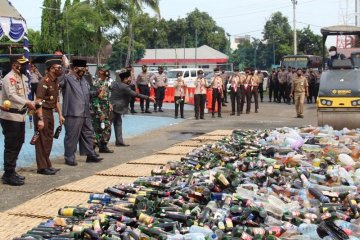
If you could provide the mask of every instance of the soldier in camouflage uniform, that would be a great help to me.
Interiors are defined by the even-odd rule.
[[[111,121],[110,116],[111,108],[109,100],[110,88],[110,84],[107,76],[105,71],[109,70],[109,65],[99,65],[98,70],[97,79],[94,80],[93,87],[98,93],[98,96],[92,99],[92,112],[93,110],[92,120],[94,131],[94,141],[95,147],[98,146],[100,153],[112,153],[115,151],[108,149],[107,145],[111,136]]]

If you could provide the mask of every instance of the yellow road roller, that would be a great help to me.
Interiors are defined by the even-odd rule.
[[[323,36],[323,47],[324,51],[323,56],[324,61],[323,66],[324,70],[320,79],[320,84],[317,102],[317,109],[318,125],[321,126],[328,125],[339,130],[345,128],[351,129],[360,128],[360,70],[356,63],[356,54],[349,58],[345,59],[340,58],[336,59],[326,61],[325,54],[326,49],[325,44],[326,40],[329,35],[355,35],[360,36],[360,28],[353,26],[334,26],[320,29]],[[329,63],[329,61],[332,62],[325,69],[326,62]]]

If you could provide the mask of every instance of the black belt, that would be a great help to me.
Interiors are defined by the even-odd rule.
[[[7,110],[3,110],[3,111],[11,113],[20,114],[22,115],[25,114],[27,111],[26,107],[25,109],[20,110],[13,108],[11,108]]]

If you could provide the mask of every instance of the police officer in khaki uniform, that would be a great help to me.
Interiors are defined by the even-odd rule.
[[[223,93],[222,102],[222,106],[227,106],[226,103],[228,103],[227,98],[227,89],[228,79],[229,81],[227,73],[226,74],[225,69],[221,69],[221,75],[220,75],[222,79],[223,83]]]
[[[215,68],[214,71],[214,75],[211,80],[212,94],[212,116],[214,119],[215,115],[215,104],[217,101],[218,109],[218,117],[221,117],[221,111],[223,92],[223,81],[221,75],[220,77],[220,72],[218,68]]]
[[[198,120],[200,115],[200,119],[204,119],[204,112],[206,100],[206,96],[207,88],[208,87],[206,79],[204,78],[204,74],[203,70],[198,70],[198,77],[195,79],[194,83],[195,87],[194,96],[194,103],[195,119]]]
[[[185,93],[187,86],[185,83],[181,73],[179,73],[181,72],[177,73],[177,79],[174,83],[174,87],[175,91],[174,95],[175,111],[175,118],[178,118],[179,106],[180,108],[180,114],[181,118],[184,118],[184,107],[185,97]]]
[[[295,100],[295,105],[297,114],[297,118],[302,118],[304,117],[303,112],[305,96],[307,97],[308,95],[308,83],[306,77],[302,76],[302,71],[299,67],[299,69],[297,69],[297,75],[294,77],[292,85],[291,93],[291,97],[294,96]]]
[[[230,115],[235,115],[235,104],[236,106],[237,112],[237,116],[240,116],[240,104],[241,96],[240,84],[241,80],[240,78],[239,69],[237,68],[235,69],[234,70],[234,74],[230,77],[229,82],[231,87],[230,92],[231,107],[232,111]]]
[[[246,73],[244,77],[242,77],[241,86],[241,106],[240,108],[242,114],[244,105],[245,101],[245,97],[246,99],[246,114],[250,114],[251,106],[251,100],[252,94],[251,90],[252,86],[251,85],[251,81],[252,77],[250,69],[248,69],[244,72]]]
[[[142,72],[137,76],[136,83],[140,94],[148,96],[150,96],[150,73],[147,72],[147,65],[143,65],[142,68]],[[149,109],[150,101],[147,99],[141,98],[140,101],[141,112],[144,113],[151,113],[151,111]],[[146,101],[145,110],[144,107],[144,101]]]
[[[59,116],[59,121],[61,126],[65,120],[62,114],[60,104],[58,101],[59,91],[59,82],[58,77],[62,76],[62,66],[61,55],[57,58],[53,58],[46,61],[47,73],[43,79],[39,82],[36,94],[36,102],[43,102],[42,107],[38,109],[36,114],[34,114],[34,120],[35,124],[40,122],[41,120],[44,124],[44,128],[40,132],[39,137],[35,144],[37,168],[37,173],[47,175],[54,175],[59,169],[52,168],[51,160],[49,159],[52,147],[53,142],[54,126],[54,119],[53,112],[55,108]]]
[[[251,78],[250,82],[251,84],[251,95],[250,99],[251,99],[253,95],[254,99],[255,105],[255,113],[258,113],[259,106],[258,101],[258,95],[259,79],[257,75],[255,74],[255,70],[253,69],[251,69]]]
[[[164,68],[161,66],[159,66],[158,69],[158,73],[156,73],[150,78],[150,82],[152,86],[154,89],[155,95],[154,112],[158,112],[157,111],[157,107],[159,110],[158,109],[159,112],[163,112],[162,108],[164,97],[165,99],[165,93],[167,85],[167,77],[165,73],[164,72]]]
[[[25,121],[27,109],[31,110],[35,109],[34,103],[28,99],[28,87],[26,83],[26,65],[29,60],[22,56],[23,57],[15,57],[11,59],[11,71],[3,78],[2,97],[3,102],[7,100],[11,102],[11,108],[1,107],[0,119],[4,137],[4,173],[2,177],[3,183],[15,186],[19,186],[24,184],[25,177],[21,176],[15,172],[17,158],[24,142],[25,136]],[[39,126],[40,129],[43,126]]]

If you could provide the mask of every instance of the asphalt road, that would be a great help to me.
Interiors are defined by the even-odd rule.
[[[244,114],[240,116],[230,116],[230,104],[223,109],[223,118],[211,118],[211,114],[206,114],[205,120],[195,120],[191,109],[185,112],[185,120],[169,125],[132,137],[124,139],[131,146],[124,148],[110,145],[110,148],[114,149],[116,153],[110,154],[100,154],[105,159],[100,163],[85,163],[85,157],[77,157],[79,164],[77,167],[71,167],[63,164],[63,157],[58,157],[53,160],[54,167],[62,169],[55,176],[47,176],[36,174],[36,166],[27,167],[20,170],[20,173],[26,177],[26,182],[24,186],[16,187],[0,184],[0,211],[4,211],[18,205],[55,187],[63,185],[92,175],[96,172],[142,157],[153,154],[156,152],[167,148],[174,144],[187,140],[195,136],[219,129],[252,129],[257,128],[261,129],[282,127],[286,126],[293,127],[298,127],[306,125],[316,125],[316,108],[314,104],[305,104],[305,119],[295,118],[296,114],[294,105],[289,105],[282,103],[270,103],[266,102],[260,104],[259,113],[254,113],[254,107],[253,103],[251,114]],[[174,114],[172,109],[166,109],[164,113],[158,113],[155,115],[167,118],[173,118]],[[148,123],[145,116],[141,127],[146,127]],[[153,118],[154,114],[148,118]]]

